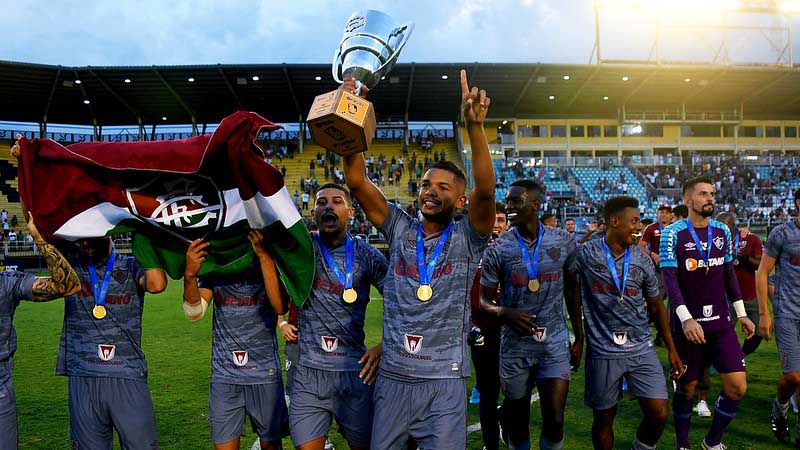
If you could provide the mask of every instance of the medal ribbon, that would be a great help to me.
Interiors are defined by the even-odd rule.
[[[455,221],[451,221],[440,236],[431,254],[430,259],[426,265],[425,259],[424,235],[423,234],[422,223],[419,224],[417,233],[416,244],[416,250],[417,266],[419,274],[419,280],[421,285],[430,285],[433,274],[439,258],[448,239]]]
[[[517,228],[516,235],[522,257],[526,267],[529,279],[529,281],[537,279],[538,273],[539,252],[544,232],[544,227],[540,222],[539,227],[539,232],[536,244],[533,253],[532,259],[527,246]]]
[[[739,250],[740,240],[740,234],[737,229],[735,239],[735,246],[733,250],[733,257],[736,258],[738,254]]]
[[[345,272],[343,272],[335,260],[329,252],[319,235],[315,233],[313,235],[317,241],[324,259],[342,286],[344,290],[351,289],[353,284],[353,276],[354,256],[353,243],[352,238],[348,235],[346,235],[346,243]]]
[[[99,284],[96,270],[92,261],[90,259],[87,269],[92,286],[93,295],[95,300],[95,305],[100,306],[104,306],[106,297],[108,293],[111,276],[116,257],[116,250],[112,247],[103,276],[102,285]]]
[[[708,225],[707,230],[707,248],[704,252],[702,245],[696,232],[692,224],[688,218],[685,220],[689,231],[696,245],[698,252],[705,263],[707,272],[709,269],[709,259],[711,251],[712,241],[712,228],[710,224]]]
[[[616,287],[617,287],[620,295],[621,300],[624,296],[624,289],[626,285],[629,272],[630,260],[630,248],[626,247],[624,255],[623,270],[623,275],[620,281],[616,266],[615,259],[608,246],[605,237],[603,239],[603,248],[606,259],[611,275]]]

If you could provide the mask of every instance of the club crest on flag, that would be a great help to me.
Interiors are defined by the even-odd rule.
[[[334,352],[338,347],[338,338],[334,337],[326,336],[321,336],[321,345],[322,349],[326,352]]]
[[[543,342],[546,340],[547,334],[547,328],[545,327],[541,327],[533,326],[532,329],[533,335],[532,335],[534,340],[538,342]]]
[[[233,361],[235,365],[241,367],[247,364],[249,360],[248,351],[232,351]]]
[[[99,358],[104,361],[109,361],[113,359],[115,355],[115,351],[116,345],[99,344],[97,352]]]
[[[222,194],[210,178],[199,175],[166,176],[159,174],[142,186],[125,189],[132,213],[144,221],[187,240],[204,238],[213,231],[217,231],[223,224],[226,210],[224,198]]]
[[[404,346],[406,351],[411,354],[416,354],[421,350],[422,346],[422,342],[424,337],[420,335],[414,335],[404,334]]]
[[[625,345],[627,342],[627,332],[613,332],[613,340],[616,345]]]

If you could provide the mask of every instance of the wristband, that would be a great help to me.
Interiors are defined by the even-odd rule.
[[[679,319],[682,323],[688,320],[693,318],[688,309],[685,305],[679,305],[676,309],[676,314]]]
[[[281,329],[282,331],[283,326],[288,325],[289,323],[288,321],[284,320],[279,324],[279,329]]]
[[[199,304],[194,304],[194,305],[187,303],[184,299],[183,306],[185,317],[192,322],[196,322],[203,318],[207,309],[208,305],[208,301],[201,297]]]
[[[734,302],[733,303],[733,307],[737,317],[738,318],[746,317],[747,315],[745,307],[744,302],[743,300],[738,300]]]

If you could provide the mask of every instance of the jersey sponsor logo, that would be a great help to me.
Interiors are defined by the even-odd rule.
[[[116,345],[100,344],[99,343],[97,351],[98,357],[103,361],[109,361],[113,359],[115,355],[115,351]]]
[[[232,351],[232,355],[233,363],[237,366],[242,367],[247,364],[249,360],[249,356],[247,351]]]
[[[539,342],[543,342],[546,340],[547,334],[547,328],[545,327],[539,327],[535,326],[533,327],[532,328],[532,336],[535,341]]]
[[[400,257],[394,269],[395,274],[399,276],[407,276],[415,280],[418,280],[418,268],[416,267],[416,263],[408,264],[405,259],[406,258]],[[437,279],[443,276],[450,276],[453,272],[453,266],[451,262],[447,261],[443,261],[441,265],[436,268],[433,273],[432,279]]]
[[[654,236],[659,237],[660,237],[661,233],[661,231],[656,229],[654,232]]]
[[[554,262],[558,262],[560,260],[561,252],[561,248],[559,247],[554,247],[552,248],[546,250],[548,251],[546,251],[548,255]]]
[[[692,258],[687,258],[685,261],[685,267],[687,271],[691,272],[696,270],[700,268],[705,268],[706,264],[704,260],[699,260]],[[724,257],[719,257],[715,258],[709,258],[709,267],[720,266],[724,264]]]
[[[718,236],[712,240],[715,247],[719,250],[722,250],[724,246],[725,240],[722,236]]]
[[[620,345],[621,346],[626,344],[628,339],[628,337],[627,332],[613,332],[613,340],[616,345]]]
[[[404,347],[407,352],[411,354],[417,354],[422,348],[422,342],[424,337],[420,335],[416,335],[404,334]]]
[[[509,280],[513,288],[524,288],[527,290],[529,281],[527,272],[524,271],[519,273],[511,273],[509,276]],[[537,279],[542,284],[549,283],[553,283],[561,281],[563,273],[562,271],[557,271],[559,272],[543,273],[538,274]]]
[[[216,306],[221,307],[226,306],[239,307],[258,306],[263,305],[266,301],[266,295],[264,290],[253,296],[249,295],[222,295],[222,293],[219,289],[215,289],[213,299]]]
[[[335,351],[338,347],[338,338],[329,336],[321,336],[321,346],[324,351],[330,353]]]

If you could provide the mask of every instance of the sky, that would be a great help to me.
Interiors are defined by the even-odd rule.
[[[5,60],[73,66],[171,65],[269,63],[329,63],[342,34],[344,25],[351,12],[367,8],[385,11],[399,22],[414,21],[416,28],[399,62],[451,62],[590,63],[595,42],[594,0],[377,0],[373,1],[333,0],[197,0],[81,1],[71,0],[0,0],[0,8],[4,13],[4,37],[0,44],[0,59]],[[652,45],[655,27],[651,16],[622,16],[614,12],[601,18],[603,57],[625,59],[646,59]],[[711,60],[719,45],[719,36],[675,30],[665,33],[665,54],[684,60]],[[756,45],[757,37],[740,35],[732,46],[738,57],[775,58],[767,44]],[[692,8],[692,14],[682,13],[680,21],[713,20],[716,14]],[[674,4],[684,0],[647,0]],[[706,3],[713,0],[698,0],[694,5]],[[779,41],[781,36],[772,36],[773,41]]]

